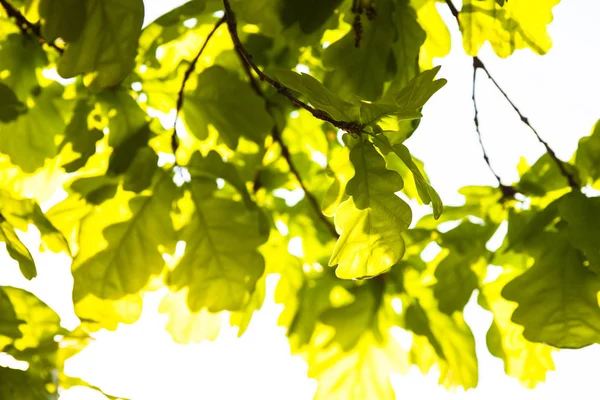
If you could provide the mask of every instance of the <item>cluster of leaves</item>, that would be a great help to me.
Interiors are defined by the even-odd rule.
[[[266,275],[277,274],[276,301],[285,305],[279,323],[286,327],[292,349],[306,357],[310,375],[318,379],[317,399],[394,399],[389,376],[414,364],[425,372],[438,365],[444,386],[476,387],[478,372],[474,338],[462,312],[476,290],[480,306],[494,314],[486,342],[491,353],[504,361],[506,373],[530,387],[543,380],[552,365],[553,348],[580,348],[600,341],[600,254],[598,250],[600,202],[581,193],[578,187],[600,185],[600,125],[580,143],[572,164],[562,164],[550,153],[531,166],[520,166],[521,179],[511,187],[520,193],[518,200],[495,187],[463,187],[464,206],[445,207],[428,181],[421,162],[413,157],[404,142],[417,128],[423,105],[444,85],[431,61],[449,52],[449,34],[436,9],[436,0],[380,0],[366,4],[377,11],[362,23],[358,43],[351,0],[304,1],[300,0],[192,0],[142,28],[144,12],[142,0],[0,0],[5,15],[0,16],[0,237],[28,280],[36,276],[36,264],[17,234],[32,225],[40,231],[43,248],[72,255],[73,303],[82,325],[73,333],[59,328],[57,316],[31,294],[7,286],[0,289],[1,351],[30,364],[27,372],[0,368],[0,398],[51,398],[58,388],[81,383],[63,375],[63,361],[84,346],[88,333],[136,321],[141,312],[143,292],[166,286],[170,289],[159,310],[169,316],[167,328],[178,343],[216,338],[224,311],[242,335],[265,297]],[[551,45],[546,31],[556,0],[466,0],[458,16],[466,52],[473,57],[486,40],[502,58],[525,46],[542,55]],[[432,213],[415,222],[407,197],[431,205]],[[391,335],[393,327],[413,335],[412,348],[402,348]],[[509,229],[500,248],[492,252],[485,245],[503,226]],[[39,206],[63,190],[66,198],[44,213]],[[432,261],[425,262],[420,254],[434,243],[442,249]],[[360,129],[340,133],[331,121],[342,121]],[[499,277],[489,278],[489,264],[503,267]],[[310,70],[310,74],[291,71],[299,64]],[[260,82],[252,75],[255,67],[264,74]],[[298,191],[304,195],[298,202],[290,197]],[[173,109],[180,117],[174,130]]]

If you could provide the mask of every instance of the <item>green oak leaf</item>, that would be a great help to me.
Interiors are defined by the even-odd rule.
[[[206,340],[212,341],[216,339],[220,330],[222,322],[222,314],[218,313],[214,314],[204,310],[192,313],[187,306],[186,300],[187,296],[187,290],[183,290],[176,293],[170,293],[165,296],[161,302],[159,308],[159,312],[168,316],[166,328],[175,342],[179,344],[199,343]]]
[[[342,0],[288,0],[282,2],[280,11],[281,21],[286,28],[296,23],[300,26],[300,28],[305,34],[309,34],[313,32],[323,25],[331,16],[333,12],[342,2]]]
[[[144,6],[142,0],[85,0],[85,24],[74,40],[68,41],[64,53],[58,62],[58,73],[65,78],[71,78],[81,74],[86,74],[85,82],[96,90],[116,85],[126,77],[134,67],[138,43],[144,16]]]
[[[175,245],[176,237],[170,214],[177,190],[169,175],[165,173],[159,176],[151,194],[136,196],[128,203],[132,215],[128,220],[106,227],[103,233],[107,243],[104,249],[90,256],[78,254],[73,263],[74,287],[74,298],[76,303],[89,293],[103,299],[115,300],[139,291],[147,284],[151,277],[160,273],[165,264],[161,253]],[[79,235],[85,235],[83,228]],[[88,229],[96,229],[93,225]]]
[[[102,111],[108,118],[109,140],[109,145],[113,147],[118,147],[145,127],[148,123],[146,114],[126,90],[116,90],[114,91],[102,91],[97,97]]]
[[[63,235],[47,218],[36,201],[31,199],[19,199],[14,197],[9,193],[0,189],[0,212],[10,225],[22,231],[27,231],[30,224],[32,224],[39,230],[43,244],[47,246],[51,251],[58,252],[64,251],[70,255],[70,250],[67,241]]]
[[[414,180],[417,191],[420,198],[424,204],[432,204],[434,216],[435,220],[439,218],[443,210],[443,205],[440,197],[433,187],[432,187],[415,162],[407,147],[400,143],[392,145],[385,135],[378,135],[371,138],[378,149],[386,156],[390,154],[394,154],[406,165],[413,175]]]
[[[30,280],[37,276],[37,270],[32,255],[18,237],[12,225],[0,214],[0,242],[4,242],[6,245],[6,249],[10,257],[17,261],[22,274],[26,279]]]
[[[412,219],[411,207],[393,193],[403,189],[403,180],[398,174],[385,168],[385,161],[377,152],[370,142],[360,142],[350,151],[350,158],[355,170],[355,175],[347,184],[346,193],[352,197],[344,202],[337,210],[335,217],[336,228],[342,232],[329,261],[330,266],[337,265],[336,275],[343,279],[367,278],[382,274],[403,257],[405,246],[401,233],[407,229]]]
[[[590,136],[584,137],[580,139],[575,157],[575,163],[579,170],[583,172],[585,178],[593,182],[600,178],[600,121],[597,121]]]
[[[392,20],[393,4],[391,0],[378,0],[376,4],[377,18],[373,21],[363,21],[364,33],[359,47],[355,47],[355,33],[351,30],[341,39],[333,43],[324,51],[322,61],[328,71],[325,76],[324,84],[334,92],[341,96],[356,96],[371,101],[375,101],[381,97],[386,79],[388,64],[392,56],[391,48],[396,34],[396,29]]]
[[[17,318],[15,310],[7,294],[0,288],[0,336],[4,336],[13,339],[17,339],[23,336],[22,332],[19,330],[19,326],[25,322]],[[0,339],[1,344],[2,339]]]
[[[0,124],[0,152],[9,155],[12,163],[18,166],[25,172],[33,172],[43,167],[46,159],[54,157],[58,151],[55,142],[55,137],[63,133],[65,129],[65,124],[61,114],[61,105],[59,104],[64,88],[58,83],[53,83],[52,85],[43,89],[39,95],[33,99],[34,105],[27,112],[8,124]]]
[[[385,99],[381,101],[371,103],[365,102],[361,103],[360,112],[360,122],[366,126],[372,126],[383,118],[389,116],[395,116],[399,121],[419,119],[422,118],[421,109],[432,96],[447,83],[447,79],[440,79],[434,80],[441,67],[439,66],[423,72],[412,79],[404,86],[398,90],[388,92]]]
[[[343,121],[353,121],[357,119],[358,115],[358,105],[352,103],[345,100],[338,94],[328,88],[316,79],[308,74],[304,73],[299,74],[289,70],[279,69],[275,72],[278,79],[286,86],[303,94],[311,105],[326,112],[335,119]]]
[[[19,100],[23,102],[33,94],[40,87],[37,79],[36,70],[45,66],[48,61],[45,53],[36,40],[32,37],[19,34],[12,34],[0,42],[0,73],[2,73],[0,81],[10,87]]]
[[[589,198],[580,193],[572,192],[561,199],[559,205],[559,214],[568,224],[566,228],[567,236],[571,244],[576,248],[583,252],[589,262],[589,268],[600,275],[600,226],[597,221],[600,221],[600,197]]]
[[[14,346],[17,350],[22,350],[34,348],[49,340],[53,340],[55,335],[61,333],[60,319],[57,313],[45,303],[31,293],[19,288],[4,286],[1,290],[6,294],[14,308],[17,318],[25,322],[19,326],[22,336],[15,341]]]
[[[47,41],[52,42],[59,38],[67,42],[72,42],[77,40],[80,36],[87,22],[86,7],[87,0],[40,0],[39,8],[39,12],[42,23],[42,34]]]
[[[264,259],[257,249],[267,238],[263,231],[261,217],[258,211],[249,211],[243,204],[227,199],[210,196],[204,184],[194,180],[189,185],[195,209],[192,219],[183,231],[181,240],[186,241],[186,251],[174,270],[169,275],[167,283],[176,290],[189,286],[188,306],[194,313],[206,307],[211,313],[224,310],[235,311],[239,310],[247,304],[258,280],[264,272]]]
[[[6,123],[14,120],[20,115],[26,112],[27,108],[24,104],[20,102],[15,94],[10,87],[0,82],[0,122]]]
[[[434,335],[431,329],[430,322],[426,312],[425,311],[417,300],[416,302],[411,304],[405,311],[404,316],[406,328],[418,335],[425,336],[434,349],[438,357],[445,360],[445,356],[442,348],[439,342]]]
[[[220,178],[234,187],[242,197],[247,207],[252,208],[257,207],[251,198],[245,183],[233,164],[225,162],[216,151],[212,150],[204,157],[198,152],[193,154],[191,159],[187,166],[188,171],[193,179],[198,177],[202,178],[215,179]]]
[[[495,53],[500,57],[506,57],[512,54],[515,50],[529,48],[537,54],[544,54],[550,49],[552,42],[547,30],[547,26],[553,19],[552,9],[561,0],[513,0],[509,1],[495,0],[466,0],[459,15],[461,30],[463,34],[463,45],[467,53],[471,56],[475,56],[485,42],[489,41]]]
[[[523,327],[511,321],[511,317],[516,305],[503,299],[500,293],[505,284],[514,278],[516,272],[506,272],[494,281],[483,285],[478,300],[479,305],[491,312],[494,318],[486,336],[487,347],[492,355],[503,360],[505,373],[510,376],[517,378],[526,387],[533,388],[539,383],[545,380],[547,372],[554,369],[552,354],[555,349],[550,346],[540,343],[533,343],[523,337]]]
[[[46,383],[38,377],[26,371],[17,370],[4,367],[0,367],[0,398],[5,399],[34,400],[58,400],[57,393],[52,394],[47,391]]]
[[[417,21],[417,16],[415,11],[408,0],[401,0],[396,2],[396,7],[394,11],[393,18],[398,37],[392,47],[392,52],[395,59],[396,73],[385,93],[393,93],[402,88],[412,79],[419,74],[419,65],[418,61],[420,49],[426,38],[426,34]]]
[[[244,82],[234,73],[220,66],[212,66],[203,71],[198,77],[197,89],[186,94],[183,109],[183,119],[191,133],[200,139],[206,139],[208,132],[207,124],[212,124],[218,131],[220,137],[226,145],[232,149],[237,147],[239,137],[243,136],[257,143],[261,143],[264,138],[269,132],[273,122],[266,110],[264,100],[255,93],[248,84]]]
[[[567,180],[562,174],[556,163],[548,154],[544,154],[535,162],[533,166],[522,175],[517,187],[519,191],[525,194],[529,194],[538,196],[542,196],[549,192],[567,187],[569,184]],[[568,164],[564,164],[566,169],[574,176],[577,177],[577,172],[574,167]]]
[[[317,379],[318,384],[314,399],[319,400],[395,400],[395,394],[389,378],[392,373],[406,372],[408,366],[406,360],[406,354],[394,339],[387,337],[382,340],[373,333],[367,331],[351,351],[345,352],[341,347],[334,347],[320,354],[309,357],[309,377]]]
[[[518,306],[512,316],[512,321],[524,327],[523,336],[533,342],[545,343],[560,348],[580,348],[596,343],[600,343],[600,310],[597,294],[600,290],[600,278],[584,266],[584,259],[581,253],[569,243],[564,233],[546,232],[539,235],[535,248],[536,260],[533,267],[507,284],[502,291],[502,296],[508,300],[517,302]]]
[[[69,123],[66,128],[65,136],[59,147],[59,151],[70,143],[72,151],[78,153],[79,157],[62,165],[66,172],[75,172],[84,166],[90,157],[96,153],[96,143],[103,138],[103,134],[100,130],[90,127],[88,121],[89,115],[93,108],[84,101],[80,101],[75,105],[74,113]]]

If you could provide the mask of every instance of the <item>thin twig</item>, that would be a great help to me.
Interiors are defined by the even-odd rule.
[[[474,111],[474,122],[476,130],[478,137],[479,143],[483,153],[483,157],[488,167],[491,172],[495,177],[501,187],[502,183],[501,179],[492,166],[490,160],[483,143],[482,136],[480,129],[479,122],[478,110],[476,96],[476,84],[477,70],[478,68],[474,61],[473,68],[472,91],[472,100]]]
[[[547,153],[557,166],[562,174],[567,180],[570,187],[574,190],[579,190],[580,186],[577,182],[575,178],[566,168],[567,163],[559,159],[554,151],[531,124],[526,116],[525,117],[494,78],[484,64],[478,57],[474,57],[474,60],[479,63],[479,67],[486,73],[488,77],[518,115],[521,121],[533,132],[537,139],[544,147]]]
[[[286,161],[289,167],[290,171],[296,179],[304,192],[306,198],[318,219],[321,221],[334,238],[338,238],[339,236],[333,224],[322,212],[318,201],[314,195],[306,186],[301,176],[292,159],[289,149],[283,140],[281,132],[275,123],[275,119],[273,111],[273,106],[252,74],[252,70],[243,53],[236,47],[236,53],[248,78],[250,85],[257,95],[265,100],[267,111],[273,118],[274,122],[271,132],[274,142],[278,143],[280,147],[282,156]]]
[[[40,26],[32,23],[28,20],[15,8],[6,0],[0,0],[0,4],[4,9],[9,18],[15,18],[17,25],[23,34],[26,35],[32,34],[39,38],[39,39],[42,44],[46,43],[57,51],[61,54],[65,51],[61,48],[56,45],[56,44],[45,39],[41,33]]]
[[[557,166],[562,174],[567,180],[570,187],[574,190],[580,190],[580,186],[573,175],[567,170],[565,162],[559,159],[554,151],[531,124],[528,119],[519,109],[491,74],[483,62],[478,56],[473,57],[474,68],[483,70],[491,81],[518,115],[520,119],[534,134],[539,142],[544,146],[547,153]],[[452,2],[451,0],[445,0],[452,14],[460,26],[459,12]]]
[[[173,125],[173,131],[171,139],[171,145],[173,153],[175,154],[179,146],[176,126],[178,118],[183,106],[184,94],[186,84],[194,70],[199,59],[213,35],[221,25],[225,22],[225,18],[223,17],[216,22],[213,28],[206,38],[203,44],[185,72],[178,95],[176,106],[176,113]]]
[[[513,198],[517,191],[514,187],[505,185],[503,184],[501,179],[492,166],[490,160],[483,143],[479,122],[479,115],[476,97],[476,84],[477,70],[480,68],[475,59],[473,59],[473,68],[472,91],[472,100],[474,111],[474,122],[480,146],[482,150],[484,159],[489,169],[498,182],[499,187],[503,194],[503,198],[506,199]]]
[[[225,17],[227,21],[228,29],[236,51],[243,57],[245,61],[261,80],[266,82],[274,88],[296,106],[304,109],[311,113],[314,117],[330,123],[336,127],[350,133],[358,134],[362,131],[362,127],[360,123],[352,121],[340,121],[333,118],[324,111],[313,107],[295,97],[287,87],[278,81],[270,77],[260,70],[256,64],[252,61],[252,57],[243,46],[237,32],[237,24],[236,19],[231,7],[229,0],[223,0],[225,11]]]

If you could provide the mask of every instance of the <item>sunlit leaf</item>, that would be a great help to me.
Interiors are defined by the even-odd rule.
[[[191,221],[182,234],[182,238],[186,243],[186,251],[176,268],[171,273],[167,282],[176,289],[189,287],[188,304],[192,311],[198,311],[205,307],[211,312],[217,312],[223,310],[239,310],[247,303],[258,279],[264,271],[264,260],[256,248],[267,239],[262,231],[260,216],[257,211],[250,212],[240,203],[227,199],[207,196],[204,184],[191,182],[190,188],[195,207],[195,211]]]
[[[518,306],[512,316],[512,321],[524,326],[523,334],[526,339],[562,348],[581,348],[600,341],[600,310],[597,294],[600,289],[600,279],[583,265],[584,260],[580,252],[572,246],[562,233],[546,233],[539,236],[536,251],[536,261],[532,268],[506,285],[502,291],[502,296],[508,300],[517,302]]]
[[[517,49],[528,48],[539,54],[545,54],[550,48],[552,43],[546,27],[553,20],[552,9],[561,0],[511,0],[502,5],[495,0],[466,0],[460,13],[461,29],[463,33],[463,44],[466,52],[474,57],[485,42],[489,41],[496,54],[501,57],[506,57],[510,55]]]
[[[107,243],[101,251],[91,256],[79,254],[75,259],[73,265],[73,272],[75,280],[74,295],[76,302],[83,298],[88,292],[100,298],[116,300],[128,294],[133,294],[141,290],[152,276],[160,273],[165,265],[161,253],[175,244],[176,238],[170,214],[176,192],[168,174],[162,174],[158,179],[151,195],[142,195],[134,198],[128,203],[132,213],[128,220],[105,228],[103,233]],[[83,229],[98,229],[93,226],[87,227]],[[81,236],[87,234],[82,228]]]
[[[222,315],[211,313],[205,310],[201,310],[195,313],[190,312],[187,306],[186,300],[187,296],[187,290],[183,290],[177,293],[169,293],[161,302],[159,309],[160,312],[168,315],[168,321],[166,327],[175,342],[181,344],[198,343],[205,340],[211,341],[217,338],[222,322]]]
[[[355,175],[348,183],[346,191],[352,198],[345,201],[338,209],[335,216],[336,226],[341,232],[328,265],[337,265],[336,275],[342,279],[364,278],[378,275],[392,267],[404,254],[404,241],[400,233],[407,229],[413,217],[409,206],[393,193],[403,188],[403,180],[397,173],[385,169],[385,162],[370,142],[361,142],[351,150],[350,157],[355,170]]]

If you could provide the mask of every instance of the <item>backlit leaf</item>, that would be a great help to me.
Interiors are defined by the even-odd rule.
[[[466,0],[460,13],[461,29],[463,33],[463,44],[466,51],[469,55],[475,56],[483,44],[488,40],[497,55],[501,57],[506,57],[512,54],[515,50],[529,48],[538,54],[545,54],[550,48],[552,43],[546,27],[553,20],[552,9],[561,0],[512,0],[503,5],[498,4],[497,0]]]
[[[523,334],[526,339],[562,348],[581,348],[600,341],[600,310],[597,294],[600,289],[600,279],[583,265],[584,260],[580,252],[572,246],[562,233],[545,233],[539,236],[536,251],[536,261],[532,268],[506,285],[502,291],[502,296],[508,300],[517,302],[518,306],[512,316],[512,321],[524,326]]]
[[[364,278],[376,276],[392,267],[404,254],[404,241],[400,233],[407,229],[412,219],[411,207],[393,193],[403,188],[402,178],[396,173],[385,169],[385,160],[377,153],[371,142],[361,142],[350,151],[350,158],[355,170],[355,175],[348,183],[346,191],[352,198],[345,201],[338,209],[335,216],[336,226],[341,233],[329,262],[331,266],[337,265],[336,275],[342,279]]]
[[[261,227],[260,216],[257,211],[250,212],[240,203],[231,200],[214,197],[207,197],[204,185],[192,181],[190,188],[195,207],[192,219],[182,234],[182,238],[186,243],[186,251],[181,260],[169,276],[169,285],[177,289],[189,286],[188,305],[194,313],[206,307],[211,313],[226,310],[234,311],[240,309],[248,302],[257,282],[264,270],[264,259],[257,250],[258,246],[266,240]]]

